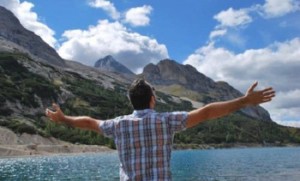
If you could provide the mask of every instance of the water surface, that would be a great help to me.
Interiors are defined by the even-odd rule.
[[[300,147],[285,147],[283,148],[254,148],[232,149],[202,150],[189,150],[173,151],[171,163],[172,167],[173,181],[193,181],[197,180],[202,181],[234,181],[245,180],[254,181],[259,180],[292,181],[300,181]],[[0,180],[46,180],[81,180],[85,181],[96,180],[110,181],[119,180],[119,162],[116,151],[111,153],[83,154],[75,155],[44,156],[9,158],[0,158]]]

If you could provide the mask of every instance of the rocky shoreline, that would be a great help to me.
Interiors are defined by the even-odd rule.
[[[0,126],[0,157],[22,156],[39,155],[63,154],[75,153],[98,152],[108,152],[113,150],[105,146],[95,145],[88,145],[74,144],[67,142],[62,141],[54,138],[53,137],[45,138],[39,135],[32,135],[25,133],[18,135],[6,128]]]
[[[113,150],[105,146],[93,145],[75,145],[71,144],[65,145],[38,145],[34,144],[36,145],[0,145],[0,157],[6,157],[23,156],[44,155],[65,154],[87,153],[108,152],[114,151]]]

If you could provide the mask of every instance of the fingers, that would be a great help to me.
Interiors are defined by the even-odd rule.
[[[257,92],[260,94],[260,103],[258,104],[268,102],[272,100],[273,97],[275,97],[275,92],[272,87],[270,87],[263,90]]]
[[[50,118],[50,120],[54,112],[50,110],[47,108],[45,111],[46,116]]]
[[[265,89],[261,91],[265,92],[269,92],[274,90],[273,89],[272,87],[267,87],[269,88],[265,88]]]
[[[45,111],[45,115],[52,120],[54,120],[54,118],[55,118],[58,113],[59,115],[60,110],[61,111],[59,106],[57,104],[53,103],[52,105],[53,109],[53,112],[51,109],[47,108]]]
[[[267,88],[263,90],[262,91],[263,96],[266,98],[270,98],[275,97],[275,92],[272,87],[268,87],[270,88]]]
[[[253,92],[255,88],[258,84],[257,80],[256,82],[251,85],[247,92]]]
[[[273,99],[271,98],[267,98],[263,99],[264,100],[260,103],[264,103],[269,102]]]
[[[54,109],[54,110],[59,111],[60,111],[60,107],[55,103],[53,103],[52,106]]]

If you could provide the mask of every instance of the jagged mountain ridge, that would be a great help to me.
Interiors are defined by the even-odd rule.
[[[96,61],[94,67],[96,67],[98,69],[105,71],[115,72],[123,74],[134,75],[134,73],[125,66],[113,58],[113,56],[109,55],[106,56]]]
[[[207,103],[215,101],[222,101],[229,100],[244,95],[225,82],[215,82],[210,78],[199,72],[193,66],[189,65],[184,65],[180,64],[173,60],[166,59],[161,61],[156,65],[152,64],[148,64],[144,69],[142,73],[147,80],[154,85],[158,87],[168,93],[173,94],[180,96],[188,97],[195,100],[203,103]],[[246,115],[254,118],[266,121],[271,121],[270,115],[266,110],[261,107],[250,107],[240,110]],[[181,91],[171,91],[175,89],[179,89]]]
[[[41,59],[41,60],[57,66],[63,67],[65,66],[65,62],[64,61],[58,54],[55,50],[46,43],[38,36],[34,33],[26,29],[21,25],[20,21],[16,18],[14,14],[5,8],[1,6],[0,7],[0,37],[1,37],[6,40],[14,43],[18,45],[28,51],[28,52],[25,53],[29,53]],[[13,48],[11,49],[14,51],[20,51]]]

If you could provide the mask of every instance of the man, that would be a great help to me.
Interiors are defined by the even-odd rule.
[[[134,109],[132,114],[118,117],[114,119],[104,121],[85,116],[72,117],[64,115],[60,109],[55,103],[53,106],[56,111],[46,110],[46,115],[55,122],[60,122],[68,124],[72,126],[92,130],[114,139],[117,148],[120,161],[120,180],[144,180],[148,181],[155,180],[171,180],[170,162],[171,156],[172,145],[174,133],[194,126],[206,120],[212,119],[227,115],[239,109],[247,106],[256,105],[271,101],[275,95],[275,91],[270,87],[259,91],[253,91],[257,85],[257,82],[252,85],[244,96],[229,101],[210,103],[203,107],[194,110],[190,112],[180,112],[160,113],[154,112],[155,102],[156,100],[154,90],[150,84],[143,79],[139,79],[134,81],[129,90],[129,97]]]

